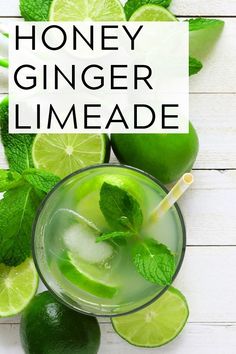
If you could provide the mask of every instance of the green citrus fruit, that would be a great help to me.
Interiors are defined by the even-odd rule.
[[[43,292],[35,297],[23,313],[21,320],[20,328],[21,342],[26,354],[95,354],[98,352],[100,341],[100,330],[96,318],[80,314],[68,308],[59,302],[48,292]]]
[[[176,17],[173,14],[163,7],[155,4],[147,4],[138,8],[131,16],[129,20],[130,21],[177,21]]]
[[[28,304],[36,293],[38,286],[38,275],[32,259],[30,257],[21,264],[15,267],[9,267],[4,264],[0,264],[0,317],[6,317],[13,316],[21,312]]]
[[[62,178],[75,171],[88,166],[109,161],[110,151],[110,146],[108,137],[104,134],[38,134],[33,142],[32,153],[33,161],[36,168],[41,168],[53,173]]]
[[[112,319],[112,323],[115,330],[120,336],[131,344],[142,347],[159,347],[171,341],[181,332],[185,325],[189,314],[188,306],[185,298],[182,293],[175,288],[171,287],[155,302],[149,306],[132,314]]]
[[[87,263],[75,256],[70,252],[68,256],[58,262],[59,268],[64,277],[73,284],[79,288],[85,291],[98,297],[105,298],[112,298],[117,292],[117,287],[106,282],[105,276],[106,274],[106,269],[100,269],[98,265],[94,265]]]
[[[189,134],[112,134],[111,139],[112,147],[115,154],[119,161],[122,163],[136,167],[149,173],[159,179],[162,183],[167,184],[174,182],[186,172],[191,170],[197,156],[198,150],[198,135],[190,122]]]
[[[125,21],[125,15],[123,7],[119,0],[62,0],[53,0],[51,5],[50,12],[50,21]]]

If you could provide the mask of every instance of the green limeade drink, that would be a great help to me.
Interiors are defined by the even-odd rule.
[[[138,170],[129,167],[118,165],[100,165],[81,170],[67,177],[58,184],[45,200],[37,217],[34,230],[34,256],[38,270],[46,286],[63,302],[76,310],[96,315],[111,316],[124,314],[140,308],[159,296],[167,289],[166,285],[157,284],[145,279],[137,270],[132,259],[132,251],[139,242],[152,239],[167,246],[174,258],[174,268],[173,279],[176,275],[182,262],[185,248],[185,229],[182,217],[178,206],[174,207],[159,220],[155,222],[150,222],[149,217],[152,211],[166,195],[166,191],[157,180]],[[129,205],[129,197],[140,207],[143,219],[138,235],[134,232],[127,232],[129,225],[124,223],[124,232],[120,233],[115,227],[111,226],[116,224],[115,214],[117,205],[116,199],[109,193],[101,200],[101,189],[108,186],[116,193],[121,192]],[[101,235],[105,235],[113,233],[111,238],[98,242]],[[106,217],[109,212],[114,224]],[[131,206],[127,205],[127,213],[129,213]],[[128,221],[122,215],[121,221]]]

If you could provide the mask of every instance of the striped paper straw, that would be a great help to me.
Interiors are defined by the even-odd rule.
[[[193,175],[190,173],[185,173],[180,179],[156,208],[152,212],[150,217],[151,221],[155,221],[164,215],[174,204],[184,193],[194,181]]]

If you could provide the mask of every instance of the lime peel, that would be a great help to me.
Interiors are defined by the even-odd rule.
[[[84,262],[78,258],[76,259],[70,252],[62,257],[65,258],[59,262],[59,268],[64,277],[73,284],[93,295],[104,298],[112,298],[118,292],[118,287],[113,286],[97,279],[98,265],[90,265]],[[93,277],[93,271],[95,275],[93,279]],[[89,268],[90,270],[90,275],[89,272]]]

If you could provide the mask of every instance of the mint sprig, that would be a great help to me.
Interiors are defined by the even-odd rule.
[[[196,74],[201,70],[203,66],[201,62],[198,60],[192,57],[189,57],[189,76],[191,76]]]
[[[0,170],[0,191],[5,192],[3,197],[0,201],[0,262],[10,266],[15,266],[23,262],[31,253],[31,235],[33,222],[39,205],[46,194],[59,180],[59,178],[47,172],[35,169],[31,169],[25,171],[21,174],[11,170]]]
[[[3,198],[0,201],[0,262],[10,266],[15,266],[23,262],[31,253],[31,235],[33,222],[39,205],[46,194],[60,179],[51,173],[33,168],[31,152],[31,146],[35,135],[21,134],[8,134],[8,99],[4,99],[0,104],[0,118],[1,136],[10,170],[0,170],[0,192],[4,192]]]
[[[17,172],[9,170],[0,170],[0,192],[4,192],[6,191],[14,188],[21,184],[22,180],[22,179],[21,175]]]
[[[140,274],[147,280],[153,283],[156,283],[163,286],[171,284],[175,269],[175,264],[174,255],[170,251],[164,244],[158,243],[154,240],[150,239],[140,243],[132,250],[132,259],[135,266]]]
[[[8,96],[0,103],[0,118],[1,136],[1,140],[3,144],[6,156],[10,169],[20,173],[26,169],[32,167],[34,167],[33,164],[31,151],[33,142],[35,135],[33,134],[8,134]]]
[[[221,28],[224,24],[224,21],[217,19],[212,19],[202,18],[200,17],[198,18],[186,20],[189,24],[189,29],[190,33],[192,31],[202,30],[215,27],[221,26]]]
[[[100,208],[109,225],[115,230],[97,237],[97,242],[106,241],[110,239],[127,239],[133,237],[136,239],[135,246],[132,246],[132,261],[138,272],[147,280],[151,282],[162,286],[170,284],[175,270],[175,263],[174,256],[164,244],[161,244],[152,239],[141,238],[140,232],[143,221],[143,215],[138,202],[131,194],[119,187],[105,182],[101,187],[100,196]]]
[[[10,266],[15,266],[23,262],[31,253],[31,231],[36,212],[41,200],[37,193],[35,193],[33,187],[26,183],[26,184],[17,187],[6,192],[5,193],[3,199],[0,200],[0,212],[1,216],[0,221],[0,262]]]
[[[97,237],[96,242],[100,242],[105,241],[110,239],[121,238],[128,238],[133,236],[134,234],[128,231],[113,231],[115,232],[103,233],[101,236]]]
[[[9,63],[7,59],[3,58],[4,59],[0,58],[0,67],[7,68],[9,67]]]
[[[131,194],[120,188],[111,184],[104,182],[101,188],[100,195],[100,208],[108,224],[116,231],[130,231],[133,233],[137,232],[141,228],[143,220],[143,216],[142,211],[137,201]]]
[[[60,178],[51,173],[50,173],[46,171],[32,168],[25,170],[22,175],[25,181],[26,181],[35,188],[46,193],[48,193],[60,180]]]
[[[49,13],[52,0],[20,0],[20,11],[23,18],[27,21],[48,21],[49,19]]]
[[[15,171],[11,170],[0,170],[0,192],[4,192],[17,187],[23,185],[27,182],[33,187],[43,192],[48,193],[60,180],[60,178],[46,171],[32,168],[31,169],[27,169],[21,174]]]

